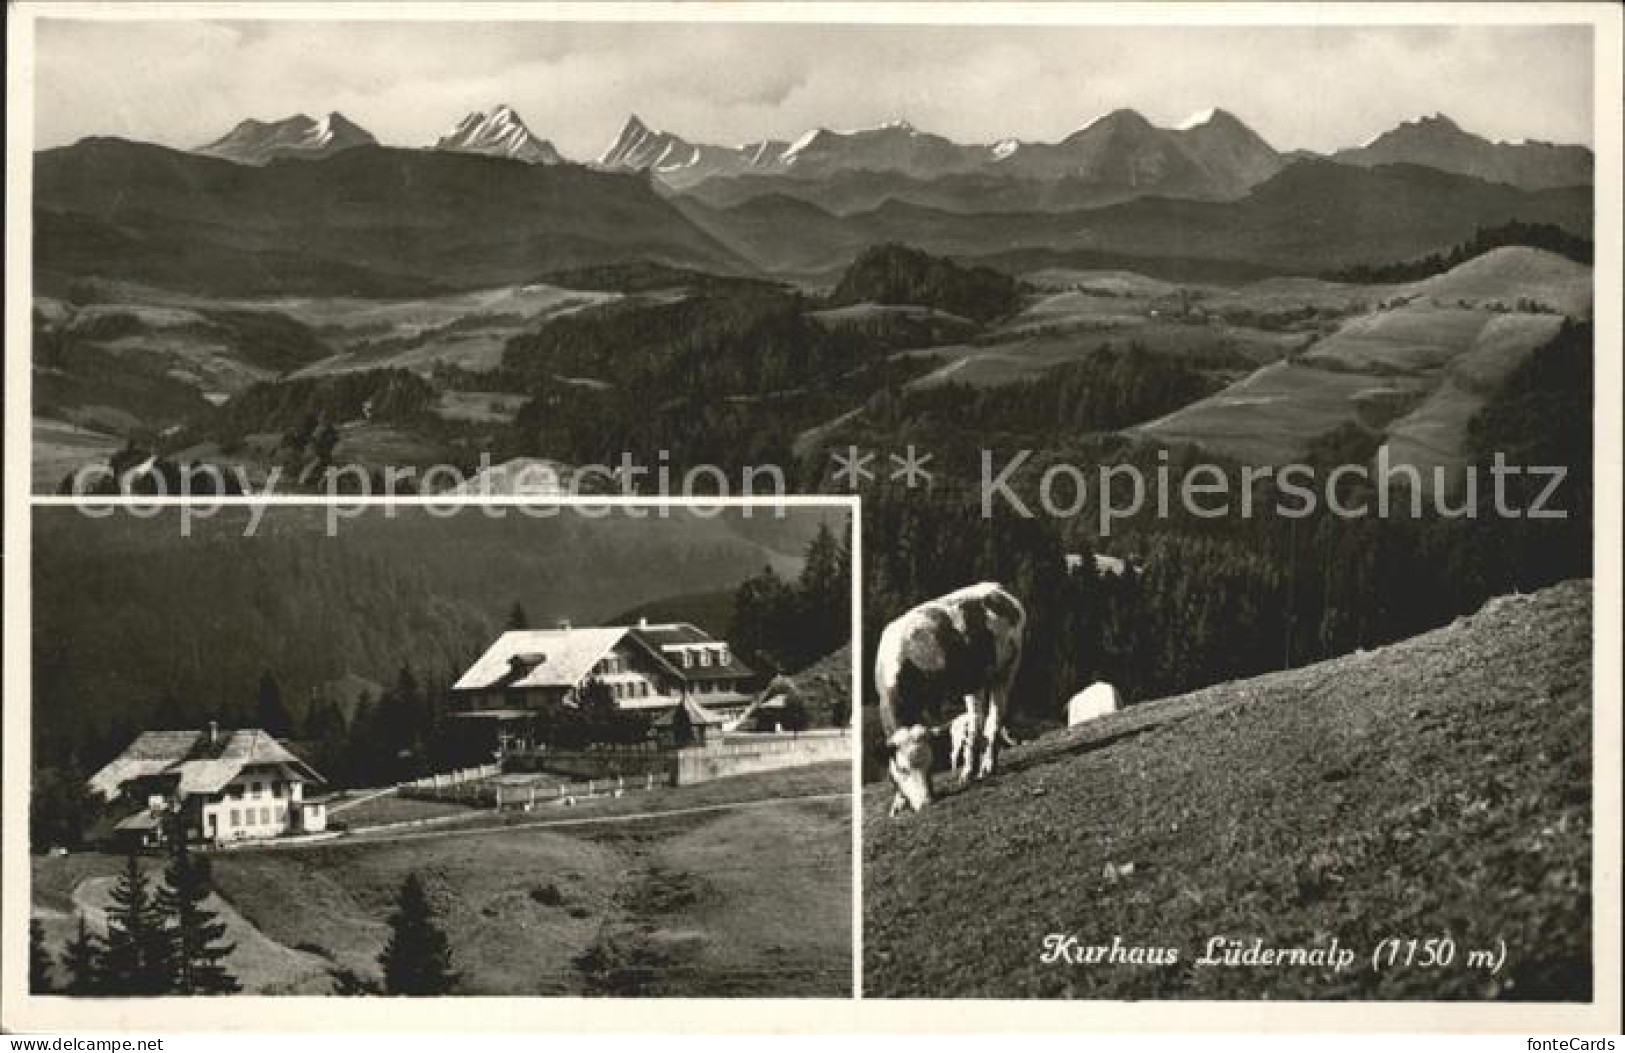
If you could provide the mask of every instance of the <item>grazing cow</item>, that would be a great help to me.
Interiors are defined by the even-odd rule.
[[[970,776],[971,715],[968,711],[956,717],[949,726],[950,746],[950,770],[958,772],[963,766],[962,779]],[[996,737],[1003,745],[1014,746],[1018,744],[1010,734],[1007,727],[1002,726],[986,731],[989,742]]]
[[[1067,704],[1067,722],[1069,727],[1117,712],[1121,709],[1121,698],[1114,686],[1103,681],[1097,681],[1074,696]]]
[[[1026,615],[1021,603],[996,583],[980,583],[918,605],[889,624],[881,634],[875,658],[875,674],[881,724],[889,754],[888,771],[897,790],[891,810],[894,816],[906,805],[920,811],[932,798],[930,733],[927,724],[949,700],[965,699],[968,719],[962,781],[995,774],[1002,719],[1007,715],[1012,687],[1020,662]]]

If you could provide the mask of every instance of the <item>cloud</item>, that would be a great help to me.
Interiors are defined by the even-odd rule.
[[[850,127],[906,116],[918,126],[965,141],[1060,138],[1106,110],[1126,105],[1168,124],[1211,105],[1230,108],[1279,148],[1330,149],[1355,144],[1404,119],[1439,110],[1489,137],[1591,142],[1592,73],[1588,27],[993,27],[501,22],[184,20],[99,22],[44,18],[38,23],[37,138],[41,147],[111,133],[185,147],[217,137],[243,117],[343,111],[387,142],[416,146],[431,142],[465,112],[506,101],[570,157],[595,157],[630,112],[696,140],[735,143],[766,137],[791,138],[813,126]]]

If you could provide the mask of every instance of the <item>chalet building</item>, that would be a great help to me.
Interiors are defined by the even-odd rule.
[[[759,677],[733,653],[728,644],[687,623],[651,624],[644,620],[635,626],[574,628],[565,623],[554,629],[509,631],[500,636],[452,686],[460,704],[459,718],[517,724],[552,706],[576,707],[590,683],[602,684],[618,708],[660,716],[692,700],[723,721],[737,717],[751,702]]]
[[[221,730],[213,723],[204,731],[146,731],[88,781],[90,788],[111,803],[124,803],[137,808],[115,828],[115,836],[135,846],[148,847],[163,843],[170,819],[178,814],[188,841],[216,844],[325,830],[325,804],[307,797],[307,787],[323,783],[321,776],[266,732],[258,729]]]

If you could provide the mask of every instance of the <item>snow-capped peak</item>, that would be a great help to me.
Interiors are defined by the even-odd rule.
[[[249,164],[263,164],[280,157],[320,157],[356,146],[376,144],[376,140],[367,132],[336,111],[317,121],[302,113],[270,123],[247,118],[220,139],[198,148],[199,153]]]
[[[822,136],[830,133],[825,128],[815,128],[804,133],[793,142],[780,157],[783,164],[790,165],[794,164],[800,154],[816,140]]]
[[[1180,131],[1190,130],[1208,123],[1214,119],[1218,112],[1217,108],[1209,107],[1192,114],[1175,127]]]
[[[463,118],[451,131],[436,142],[435,149],[456,152],[505,157],[530,163],[559,163],[562,159],[550,142],[534,137],[516,111],[502,103],[489,112],[474,111]]]

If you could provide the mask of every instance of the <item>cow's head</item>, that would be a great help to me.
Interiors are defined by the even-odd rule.
[[[924,726],[916,725],[897,730],[887,742],[888,756],[888,773],[898,792],[915,811],[919,811],[933,799],[930,775],[933,759],[933,753],[928,730]]]

